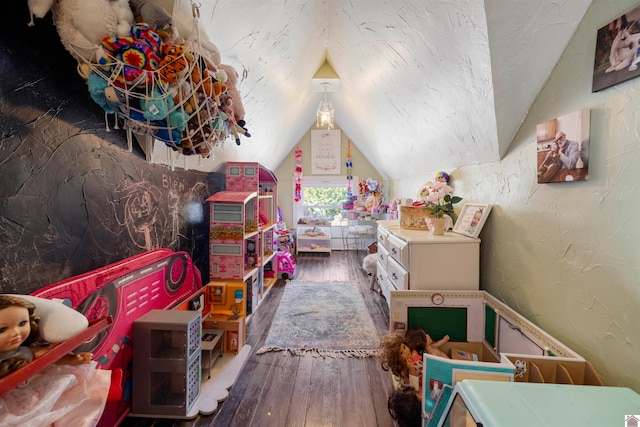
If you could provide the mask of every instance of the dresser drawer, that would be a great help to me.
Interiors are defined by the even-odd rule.
[[[382,295],[385,299],[390,309],[390,301],[391,303],[390,295],[391,289],[392,291],[392,286],[388,280],[383,280],[385,281],[379,281],[378,283],[380,287],[380,291]]]
[[[389,258],[387,268],[387,277],[389,281],[396,290],[405,290],[409,289],[409,273],[398,263],[392,258]]]
[[[381,264],[382,268],[387,269],[388,257],[388,251],[383,247],[379,245],[378,247],[378,251],[376,254],[377,261]]]
[[[378,283],[381,283],[387,279],[387,275],[386,266],[383,266],[378,260],[377,265],[376,274],[376,278]]]
[[[409,247],[406,241],[399,239],[392,235],[388,235],[388,247],[389,257],[395,259],[400,265],[404,266],[408,266],[409,254]]]
[[[388,251],[388,239],[389,233],[387,229],[386,228],[378,227],[377,230],[377,236],[378,248],[383,247]]]

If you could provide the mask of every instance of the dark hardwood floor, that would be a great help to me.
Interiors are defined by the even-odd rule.
[[[278,280],[273,286],[250,319],[247,328],[246,343],[252,347],[252,353],[236,383],[231,389],[227,398],[214,414],[189,420],[147,419],[129,417],[121,425],[127,427],[190,426],[285,427],[312,427],[323,426],[352,427],[395,426],[387,410],[387,397],[392,388],[391,374],[382,369],[378,358],[323,358],[308,356],[290,356],[277,352],[255,355],[256,350],[263,346],[274,315],[286,286],[285,280]],[[348,281],[358,284],[373,320],[381,334],[388,332],[388,310],[386,302],[378,293],[369,290],[369,278],[362,268],[362,261],[367,252],[360,251],[335,251],[330,254],[322,253],[302,253],[298,255],[296,280],[317,281]]]

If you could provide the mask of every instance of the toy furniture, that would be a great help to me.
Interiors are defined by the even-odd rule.
[[[441,236],[432,235],[429,231],[405,229],[400,228],[397,221],[387,220],[379,220],[377,224],[378,255],[377,280],[382,293],[390,304],[390,293],[395,290],[445,289],[474,290],[479,289],[479,254],[480,240],[450,232],[446,232]]]
[[[178,307],[197,293],[202,287],[200,275],[187,252],[175,252],[168,249],[159,249],[146,252],[77,276],[50,285],[33,292],[32,295],[43,298],[64,300],[65,304],[83,313],[90,322],[109,316],[113,317],[113,322],[109,328],[98,333],[75,351],[91,351],[100,368],[110,370],[122,369],[123,373],[122,388],[124,392],[121,400],[107,403],[99,424],[105,427],[119,425],[131,410],[131,380],[132,376],[131,365],[133,354],[133,322],[153,309],[171,310]]]
[[[134,321],[133,328],[133,391],[132,416],[156,417],[160,416],[181,418],[187,416],[200,393],[201,345],[201,316],[199,311],[175,310],[152,310]]]
[[[617,387],[577,386],[567,385],[485,381],[470,379],[457,383],[441,417],[426,424],[437,426],[477,425],[501,427],[514,426],[578,426],[582,425],[605,426],[623,426],[638,425],[638,415],[631,414],[640,414],[640,395],[629,388]],[[634,424],[626,424],[629,418]]]
[[[452,358],[446,359],[425,354],[423,360],[423,385],[422,394],[425,413],[432,413],[432,420],[438,420],[453,387],[459,382],[469,378],[502,379],[507,381],[569,384],[602,386],[602,382],[592,365],[578,354],[496,298],[484,291],[462,290],[403,290],[391,291],[390,326],[391,331],[405,331],[410,328],[422,328],[436,341],[448,334],[451,340],[439,348]]]
[[[312,225],[301,225],[299,224],[297,228],[296,253],[303,252],[312,252],[331,253],[331,225],[324,226]]]
[[[266,291],[276,281],[277,266],[275,262],[277,238],[275,231],[277,223],[275,219],[277,196],[277,180],[273,173],[258,163],[250,162],[226,162],[226,184],[227,190],[216,193],[207,199],[210,205],[210,262],[209,283],[222,282],[232,284],[242,290],[243,311],[248,316],[256,310]],[[211,294],[211,313],[218,313],[220,307],[216,306],[216,294]]]

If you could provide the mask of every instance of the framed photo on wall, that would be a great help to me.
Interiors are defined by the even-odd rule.
[[[597,32],[592,87],[592,93],[636,77],[640,75],[640,55],[638,51],[640,47],[640,6],[636,7],[600,28]]]
[[[538,184],[563,182],[584,181],[588,180],[588,170],[590,131],[590,109],[584,109],[555,118],[537,125],[536,133],[537,179]],[[552,128],[556,132],[549,132]]]
[[[459,234],[466,235],[474,238],[478,237],[491,210],[491,205],[487,204],[465,203],[459,216],[453,228],[453,231]]]

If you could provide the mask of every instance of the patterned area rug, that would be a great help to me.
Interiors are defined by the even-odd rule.
[[[256,354],[261,354],[272,351],[285,351],[295,355],[310,354],[323,357],[352,357],[363,358],[378,355],[380,350],[380,338],[359,290],[354,285],[344,282],[316,282],[292,281],[287,284],[264,345]]]

